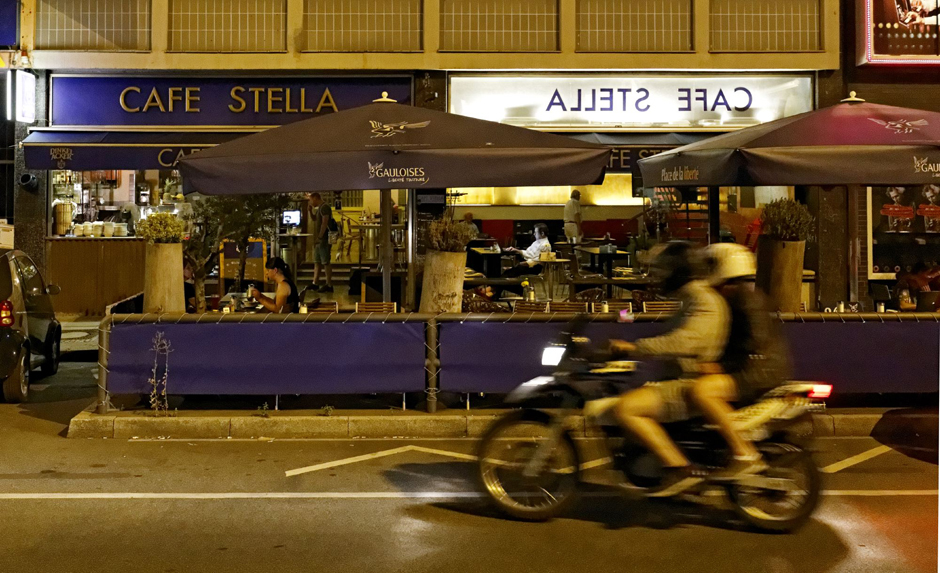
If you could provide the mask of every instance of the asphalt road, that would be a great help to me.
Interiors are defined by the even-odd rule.
[[[0,403],[0,572],[36,571],[61,572],[138,571],[142,572],[235,571],[472,571],[501,572],[603,571],[882,572],[937,571],[938,482],[936,436],[907,432],[903,449],[868,438],[826,439],[819,442],[818,464],[828,470],[823,501],[812,521],[793,535],[767,535],[744,530],[710,508],[674,502],[627,501],[608,489],[595,487],[570,515],[548,523],[530,524],[506,520],[491,511],[471,480],[474,442],[467,440],[213,441],[67,440],[63,436],[69,418],[88,404],[95,393],[90,364],[66,364],[53,380],[37,380],[32,403],[21,406]]]

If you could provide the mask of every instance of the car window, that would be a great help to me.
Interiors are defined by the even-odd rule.
[[[16,264],[25,293],[27,294],[37,289],[42,294],[45,290],[41,275],[37,267],[30,259],[22,257],[15,257]]]

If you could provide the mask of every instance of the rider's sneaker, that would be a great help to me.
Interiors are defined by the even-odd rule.
[[[663,479],[660,485],[647,496],[655,498],[671,497],[683,492],[705,480],[706,472],[692,465],[676,468],[672,468]]]
[[[711,479],[718,481],[734,481],[747,476],[758,474],[766,470],[768,467],[761,456],[758,454],[754,456],[742,457],[735,456],[730,464],[724,469],[712,474]]]

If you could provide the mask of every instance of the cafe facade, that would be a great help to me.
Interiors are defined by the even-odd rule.
[[[448,103],[450,112],[568,136],[612,147],[612,154],[604,184],[581,187],[585,237],[606,237],[624,245],[638,233],[644,206],[662,195],[644,187],[637,160],[722,133],[786,117],[815,109],[815,74],[804,73],[741,72],[737,73],[649,72],[632,71],[612,73],[491,73],[453,72],[449,74]],[[483,232],[505,241],[537,221],[561,223],[563,207],[573,187],[455,189],[457,213],[472,212]],[[671,196],[673,215],[678,219],[682,210],[686,216],[664,231],[676,237],[700,241],[717,240],[708,220],[732,230],[740,243],[745,241],[745,229],[761,205],[775,197],[794,193],[788,188],[722,189],[720,202],[709,207],[704,191]]]
[[[275,76],[159,73],[135,74],[79,74],[52,72],[40,74],[48,98],[37,103],[41,120],[23,132],[18,142],[30,173],[36,174],[37,194],[45,194],[49,207],[46,219],[21,221],[16,227],[34,226],[33,233],[44,237],[39,257],[45,266],[47,280],[63,287],[55,305],[59,313],[101,316],[109,305],[143,291],[144,242],[134,236],[134,224],[154,212],[169,212],[183,217],[190,207],[182,196],[182,182],[176,167],[179,159],[207,147],[298,120],[363,105],[385,94],[406,105],[413,101],[413,76],[400,73],[365,75],[352,74]]]

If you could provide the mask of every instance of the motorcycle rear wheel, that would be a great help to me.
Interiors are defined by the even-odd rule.
[[[497,510],[517,519],[527,521],[545,521],[562,514],[574,504],[577,498],[581,462],[578,450],[569,432],[564,431],[540,474],[531,478],[523,475],[524,469],[537,450],[539,445],[550,433],[552,416],[537,410],[517,410],[505,415],[492,425],[483,437],[478,450],[478,477],[482,487]]]
[[[818,503],[822,484],[821,475],[809,452],[794,445],[781,443],[782,444],[761,444],[759,448],[770,468],[761,475],[772,478],[781,478],[793,481],[795,488],[790,492],[782,493],[739,485],[730,486],[729,494],[737,514],[751,526],[762,531],[783,533],[792,531],[801,526],[808,520]]]

